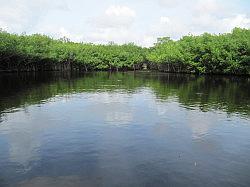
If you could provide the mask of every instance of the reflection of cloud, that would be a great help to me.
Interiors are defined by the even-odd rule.
[[[167,123],[157,123],[159,124],[155,124],[154,129],[154,133],[158,136],[163,136],[167,135],[169,126]]]
[[[196,120],[190,120],[189,126],[190,126],[192,131],[192,135],[194,139],[198,138],[202,138],[204,136],[208,133],[209,127],[211,125],[210,122],[200,121],[199,122],[196,118]]]
[[[49,177],[37,177],[30,180],[27,180],[22,182],[17,185],[20,187],[76,187],[89,186],[88,182],[84,181],[78,176],[61,176],[59,177],[53,177],[55,178]]]
[[[51,118],[53,114],[50,114],[41,112],[39,108],[35,106],[31,106],[17,112],[11,113],[6,114],[6,118],[5,122],[3,126],[1,126],[1,131],[7,134],[8,141],[9,147],[9,157],[11,161],[20,164],[26,168],[24,169],[28,169],[29,162],[34,160],[39,159],[38,150],[40,148],[41,144],[40,134],[45,130],[52,127],[53,123],[48,122]],[[29,111],[33,111],[31,116]]]
[[[214,137],[209,136],[213,133],[210,133],[216,124],[216,122],[218,119],[219,118],[214,118],[214,114],[210,112],[194,112],[194,111],[191,113],[192,114],[187,116],[187,123],[191,130],[192,134],[193,141],[194,145],[198,147],[198,149],[207,152],[214,152],[221,148],[221,145],[219,141]]]
[[[107,103],[124,103],[128,101],[128,97],[125,96],[128,94],[124,95],[126,94],[116,93],[112,93],[105,92],[101,93],[94,93],[89,96],[91,96],[88,100],[95,102],[104,103],[102,104]]]
[[[35,159],[37,157],[36,152],[35,153],[36,148],[40,146],[40,144],[37,138],[36,138],[39,127],[35,125],[30,121],[30,117],[28,112],[23,110],[24,111],[19,111],[14,113],[10,113],[5,117],[8,119],[6,123],[1,128],[4,132],[8,132],[9,153],[9,157],[12,162],[16,162],[26,167],[28,166],[28,162]]]
[[[159,116],[163,116],[167,114],[169,112],[169,108],[165,106],[161,103],[156,103],[156,109]]]
[[[207,115],[202,115],[201,113],[197,113],[197,111],[194,115],[188,116],[188,125],[191,129],[192,133],[192,137],[195,139],[198,139],[204,137],[202,136],[206,136],[209,130],[213,125],[214,120],[213,119],[212,117],[207,114],[209,113],[204,113]]]
[[[27,166],[29,161],[31,161],[38,157],[35,150],[40,146],[40,144],[34,136],[38,135],[37,134],[29,133],[23,132],[25,131],[17,130],[20,132],[17,132],[17,131],[10,134],[9,138],[10,148],[9,150],[10,154],[10,158],[12,162],[16,162],[23,165],[23,166]]]
[[[112,112],[107,112],[105,121],[111,124],[118,125],[120,125],[127,124],[133,120],[133,116],[132,113],[120,112],[114,111],[110,111]]]
[[[114,125],[120,125],[127,124],[133,120],[133,112],[131,107],[129,103],[129,98],[124,95],[125,94],[111,93],[113,94],[107,93],[100,93],[96,94],[92,94],[92,97],[88,99],[92,103],[90,107],[88,107],[86,112],[92,114],[94,114],[95,119],[100,117],[100,120],[103,120],[108,123]]]

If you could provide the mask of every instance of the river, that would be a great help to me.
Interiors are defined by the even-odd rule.
[[[137,187],[152,186],[156,187],[177,186],[184,187],[209,186],[227,187],[229,186],[246,187],[250,186],[250,78],[242,77],[210,76],[197,76],[193,75],[144,72],[111,73],[105,72],[88,73],[84,74],[76,73],[38,73],[0,74],[0,186],[29,187],[61,187],[65,186],[104,187]]]

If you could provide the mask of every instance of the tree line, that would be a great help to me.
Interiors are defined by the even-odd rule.
[[[19,34],[13,34],[0,30],[0,71],[31,71],[54,70],[75,70],[86,71],[105,70],[114,71],[141,70],[146,63],[149,69],[168,72],[177,72],[217,74],[250,74],[250,29],[235,28],[231,33],[221,34],[217,35],[213,34],[205,33],[199,36],[190,35],[182,37],[181,39],[176,41],[172,40],[168,37],[159,38],[152,48],[145,48],[138,46],[133,43],[118,45],[112,42],[106,45],[87,43],[75,43],[66,38],[56,40],[45,35],[36,34],[32,35]]]

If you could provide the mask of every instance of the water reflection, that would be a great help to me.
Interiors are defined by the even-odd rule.
[[[50,123],[52,116],[51,117],[45,113],[43,113],[38,105],[34,106],[24,108],[26,109],[21,109],[17,112],[13,113],[9,113],[6,118],[5,122],[1,128],[1,132],[0,134],[7,135],[7,140],[9,147],[9,162],[16,162],[23,167],[19,171],[25,172],[30,169],[29,163],[33,161],[39,159],[39,155],[37,151],[41,145],[41,141],[39,137],[44,130],[48,130],[53,127],[54,123]],[[29,112],[32,111],[32,114]]]
[[[130,102],[129,97],[126,93],[122,93],[122,90],[121,93],[111,93],[113,94],[106,92],[102,93],[94,94],[93,95],[87,99],[92,103],[96,103],[95,105],[91,105],[86,108],[87,111],[83,111],[84,113],[86,112],[94,114],[97,116],[103,116],[105,122],[112,125],[125,125],[130,123],[133,119],[133,109],[129,103]]]
[[[28,180],[24,181],[19,184],[20,187],[46,187],[76,187],[89,186],[93,186],[93,184],[87,182],[78,176],[61,176],[59,177],[54,177],[56,178],[48,177],[37,177],[30,180]],[[94,186],[98,186],[100,185],[96,185]]]
[[[96,93],[105,91],[116,92],[122,90],[127,93],[133,93],[146,86],[153,90],[156,95],[159,99],[165,100],[172,97],[177,97],[179,102],[185,107],[190,108],[198,107],[201,111],[207,111],[214,109],[225,110],[230,113],[240,113],[245,115],[249,115],[250,106],[249,102],[250,94],[248,90],[250,86],[250,79],[245,77],[230,77],[216,76],[196,77],[192,75],[171,74],[149,73],[114,73],[114,74],[104,72],[100,73],[92,73],[81,75],[74,73],[61,73],[31,74],[21,74],[17,75],[9,74],[1,75],[0,80],[0,109],[1,111],[12,108],[14,109],[25,104],[40,103],[48,99],[57,95],[62,95],[83,92],[87,92]]]
[[[250,182],[250,123],[249,119],[250,109],[250,95],[247,89],[250,85],[248,78],[240,77],[198,77],[191,75],[152,73],[109,73],[104,72],[87,74],[67,73],[23,74],[15,75],[11,74],[1,75],[0,82],[0,186],[187,186],[200,186],[206,184],[210,186],[247,186]]]

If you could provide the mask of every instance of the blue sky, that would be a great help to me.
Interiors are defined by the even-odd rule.
[[[20,33],[25,32],[28,34],[39,33],[47,34],[55,38],[59,38],[65,36],[74,41],[82,42],[105,43],[112,41],[119,43],[135,42],[137,44],[145,46],[150,46],[156,41],[157,37],[169,36],[175,40],[189,33],[196,34],[200,34],[204,32],[219,33],[230,32],[231,29],[235,27],[250,28],[250,0],[191,0],[187,1],[181,0],[107,0],[103,1],[99,0],[59,0],[55,1],[49,0],[0,0],[0,27],[10,32]]]

